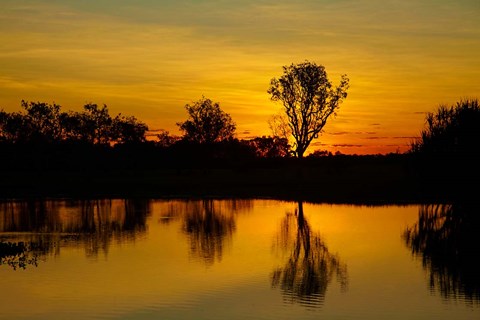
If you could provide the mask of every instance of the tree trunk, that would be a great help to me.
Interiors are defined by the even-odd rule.
[[[301,148],[297,148],[296,150],[297,158],[303,158],[303,157],[305,150]]]

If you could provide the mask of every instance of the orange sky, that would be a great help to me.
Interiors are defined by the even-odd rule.
[[[2,0],[0,10],[0,107],[9,112],[19,110],[21,99],[58,103],[68,110],[79,110],[87,102],[107,104],[112,113],[134,115],[148,124],[151,129],[165,129],[178,135],[175,123],[187,118],[183,106],[204,96],[218,102],[236,121],[238,138],[271,134],[266,120],[280,109],[280,105],[273,103],[266,92],[271,78],[281,76],[281,66],[308,60],[324,65],[332,81],[338,83],[340,74],[346,73],[350,79],[349,95],[342,105],[337,117],[329,120],[321,137],[314,141],[310,151],[317,148],[356,154],[404,151],[423,126],[425,112],[432,111],[440,104],[451,104],[462,98],[478,97],[480,90],[480,1],[452,1],[442,0],[396,1],[305,0],[296,2],[277,0],[211,1],[207,0],[187,1],[118,0],[90,1],[61,0],[42,1]]]

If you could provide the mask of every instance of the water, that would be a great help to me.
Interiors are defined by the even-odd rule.
[[[262,200],[81,200],[21,201],[0,203],[0,319],[330,319],[480,319],[480,290],[478,270],[478,218],[465,213],[475,209],[463,206],[363,206],[316,204]]]

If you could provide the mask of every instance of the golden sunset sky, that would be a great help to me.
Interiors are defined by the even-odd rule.
[[[307,60],[324,65],[333,83],[337,84],[341,74],[347,74],[351,85],[348,96],[335,118],[329,119],[324,132],[311,148],[360,154],[404,151],[423,127],[425,112],[433,111],[441,104],[452,104],[463,98],[479,98],[480,91],[480,0],[370,0],[264,1],[154,0],[54,0],[48,1],[0,0],[0,107],[9,112],[19,111],[21,99],[62,104],[64,110],[80,110],[86,102],[107,104],[112,114],[134,115],[148,124],[151,130],[165,129],[174,134],[179,134],[175,123],[186,119],[185,105],[204,96],[218,102],[237,124],[237,137],[242,138],[271,134],[267,120],[282,107],[271,101],[267,91],[271,78],[281,76],[282,66]]]

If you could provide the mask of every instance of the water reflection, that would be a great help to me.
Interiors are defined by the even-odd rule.
[[[276,243],[276,247],[287,253],[287,260],[284,266],[278,268],[272,273],[271,282],[273,287],[278,287],[282,290],[285,300],[293,303],[297,302],[303,305],[312,306],[319,306],[323,304],[327,289],[334,277],[340,284],[342,290],[346,290],[348,277],[346,265],[339,260],[338,256],[330,253],[327,247],[321,238],[319,234],[312,231],[309,224],[304,215],[302,202],[299,201],[297,209],[294,214],[288,213],[281,223],[281,228]]]
[[[454,299],[459,298],[471,302],[480,300],[480,265],[479,261],[480,255],[480,213],[477,206],[470,204],[456,204],[448,205],[424,205],[420,207],[418,222],[405,230],[404,237],[407,245],[415,256],[421,257],[424,268],[428,271],[431,290],[439,292],[444,298]]]
[[[0,251],[1,263],[9,265],[15,269],[24,268],[28,265],[37,265],[39,261],[50,255],[59,255],[61,246],[83,246],[88,257],[96,257],[100,252],[107,254],[112,241],[120,242],[133,240],[140,235],[146,232],[146,219],[150,212],[150,200],[129,199],[127,200],[93,200],[63,201],[35,200],[0,203]]]
[[[38,256],[36,252],[36,244],[31,243],[19,242],[0,242],[0,265],[7,265],[11,267],[15,270],[19,268],[24,269],[29,265],[38,266]]]
[[[223,251],[224,243],[231,240],[231,237],[235,228],[235,221],[232,214],[226,214],[215,208],[213,200],[206,200],[200,202],[192,203],[184,219],[183,229],[190,239],[190,249],[192,254],[199,257],[209,264],[212,264],[216,260],[221,262]]]
[[[168,223],[176,218],[182,219],[182,231],[187,235],[190,245],[190,256],[196,259],[199,259],[209,265],[222,260],[223,253],[225,246],[229,243],[236,228],[235,220],[235,216],[237,212],[251,210],[253,205],[251,200],[230,200],[218,201],[210,199],[204,199],[171,204],[169,210],[162,216],[161,223]]]

